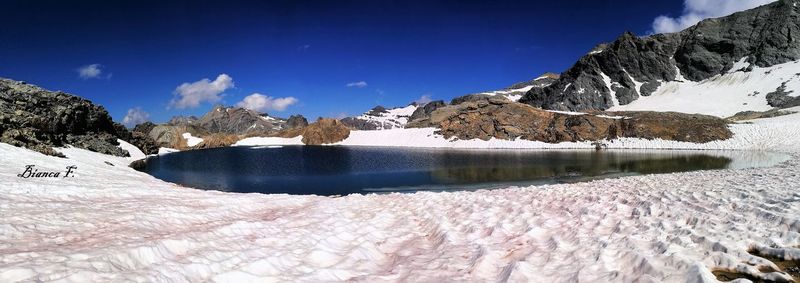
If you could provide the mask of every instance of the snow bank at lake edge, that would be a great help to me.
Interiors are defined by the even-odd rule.
[[[800,163],[796,154],[791,160],[770,168],[710,171],[629,177],[574,184],[468,192],[361,195],[335,197],[241,194],[185,189],[126,167],[132,159],[103,155],[75,148],[60,149],[69,159],[51,157],[0,143],[0,220],[0,281],[255,281],[443,281],[621,281],[714,282],[712,270],[734,270],[762,278],[778,279],[782,274],[760,272],[758,268],[773,267],[773,263],[746,253],[750,248],[775,246],[792,254],[800,244]],[[756,121],[743,127],[734,144],[746,148],[799,152],[800,138],[796,114]],[[63,179],[22,179],[17,176],[27,163],[58,171],[69,165],[77,165],[76,177]]]

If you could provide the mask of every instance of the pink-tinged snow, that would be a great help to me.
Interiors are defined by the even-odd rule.
[[[741,59],[729,73],[716,76],[700,82],[694,82],[683,79],[679,70],[678,81],[664,82],[652,95],[640,97],[628,105],[616,105],[608,110],[613,111],[674,111],[678,112],[707,114],[722,117],[729,117],[741,111],[765,111],[773,108],[767,104],[766,95],[786,83],[786,91],[793,91],[790,96],[797,96],[800,92],[800,61],[795,61],[766,68],[754,67],[752,71],[746,72],[740,70],[750,65]],[[603,74],[604,80],[607,86],[614,83]],[[637,83],[637,90],[641,85]]]
[[[0,145],[0,282],[33,281],[64,281],[81,282],[114,281],[322,282],[335,281],[481,282],[492,281],[533,282],[572,281],[617,282],[715,282],[711,270],[734,270],[765,279],[789,279],[785,274],[760,272],[775,264],[747,253],[752,248],[771,254],[800,255],[800,156],[770,168],[706,171],[618,178],[583,183],[469,192],[360,195],[336,197],[242,194],[195,190],[167,183],[126,167],[132,158],[113,157],[74,148],[61,149],[68,159],[51,157],[5,144]],[[736,146],[800,153],[797,115],[758,120],[749,125],[738,125]],[[64,170],[66,166],[77,165],[75,177],[56,179],[22,179],[16,176],[30,163],[42,170]]]

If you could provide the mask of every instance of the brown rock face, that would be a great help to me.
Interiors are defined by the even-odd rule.
[[[620,119],[620,126],[622,137],[632,137],[648,139],[658,139],[702,143],[732,138],[733,133],[729,130],[727,122],[720,118],[711,116],[695,114],[688,114],[673,112],[608,112],[612,115],[625,116],[625,119]]]
[[[456,137],[460,139],[478,139],[487,140],[494,138],[510,140],[518,138],[553,143],[569,141],[592,141],[630,137],[696,142],[705,142],[730,138],[732,135],[723,119],[707,116],[675,113],[639,112],[597,113],[581,115],[571,115],[546,111],[524,104],[498,99],[490,99],[481,101],[466,102],[459,105],[443,107],[431,113],[430,118],[412,122],[406,127],[436,127],[441,129],[437,132],[447,138]],[[606,116],[623,116],[626,118],[614,119]]]
[[[303,135],[302,142],[307,145],[316,145],[336,143],[349,137],[350,131],[342,122],[334,119],[320,118],[317,122],[313,123],[299,131],[292,131],[292,133],[286,133],[282,136],[287,136],[294,134],[295,137],[299,133]]]
[[[226,147],[230,146],[237,142],[240,139],[238,135],[235,135],[218,133],[207,136],[203,137],[203,142],[202,142],[193,148],[200,149]]]

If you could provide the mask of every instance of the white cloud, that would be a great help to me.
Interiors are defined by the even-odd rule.
[[[127,114],[124,118],[122,124],[128,127],[132,127],[136,125],[144,122],[149,121],[149,113],[145,112],[140,107],[136,107],[128,110]]]
[[[216,103],[222,99],[222,93],[228,89],[234,87],[234,83],[232,78],[226,74],[221,74],[213,81],[211,81],[207,78],[191,83],[184,83],[178,86],[174,92],[174,97],[170,102],[168,108],[174,107],[179,109],[190,108],[196,108],[203,102]]]
[[[725,16],[736,12],[753,8],[770,3],[776,0],[684,0],[684,10],[682,15],[676,18],[665,16],[659,16],[653,21],[652,29],[654,33],[667,33],[680,31],[693,25],[704,19],[709,18]]]
[[[300,51],[307,51],[311,46],[310,44],[307,44],[299,46],[298,47],[297,49]]]
[[[99,64],[91,64],[89,65],[83,66],[77,69],[76,70],[80,78],[85,80],[89,79],[98,78],[111,78],[111,73],[103,77],[103,69],[102,71],[103,66]]]
[[[358,81],[356,82],[351,82],[346,84],[346,87],[350,87],[361,88],[367,87],[369,85],[364,81]]]
[[[432,100],[430,93],[425,95],[423,95],[415,101],[418,105],[424,105],[431,102]]]
[[[260,112],[275,111],[283,111],[290,106],[297,103],[298,99],[291,97],[275,98],[257,93],[255,93],[246,97],[240,102],[236,104],[236,106]]]

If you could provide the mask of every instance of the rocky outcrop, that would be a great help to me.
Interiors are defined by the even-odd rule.
[[[350,129],[340,121],[338,120],[327,118],[319,118],[316,122],[302,128],[295,128],[287,129],[273,135],[274,136],[286,138],[293,138],[303,135],[302,142],[307,145],[318,145],[335,143],[343,140],[349,137]]]
[[[556,81],[561,75],[549,72],[543,74],[537,78],[527,81],[514,84],[504,89],[505,90],[512,90],[521,89],[530,86],[535,88],[539,88],[548,86]]]
[[[318,145],[335,143],[343,140],[349,137],[350,129],[339,121],[334,119],[321,118],[303,129],[302,134],[303,135],[302,142],[307,145]]]
[[[302,128],[308,126],[309,124],[307,120],[304,116],[300,115],[292,115],[287,119],[286,123],[286,127],[289,128]]]
[[[492,138],[511,140],[518,138],[551,143],[579,141],[588,141],[609,140],[624,137],[651,139],[660,139],[701,143],[730,138],[732,134],[729,130],[725,121],[716,117],[675,113],[639,112],[596,113],[592,114],[574,115],[552,112],[539,109],[524,104],[511,102],[503,99],[491,99],[444,107],[432,112],[430,118],[409,123],[408,127],[436,127],[440,129],[436,132],[447,138],[455,137],[461,139],[477,139],[488,140]]]
[[[436,101],[432,101],[422,106],[417,108],[412,114],[408,120],[411,121],[428,118],[432,112],[442,107],[445,107],[446,105],[441,99]]]
[[[26,148],[50,155],[62,156],[52,147],[61,147],[69,145],[102,153],[120,156],[128,156],[128,152],[119,148],[117,140],[130,134],[122,126],[113,122],[107,111],[101,106],[95,105],[91,101],[59,91],[53,92],[22,82],[5,79],[0,79],[0,142]]]
[[[152,131],[152,129],[156,127],[157,125],[152,122],[148,121],[137,125],[130,131],[134,133],[139,133],[147,135]]]
[[[151,129],[148,135],[154,142],[157,146],[162,147],[177,149],[186,149],[187,147],[186,141],[181,135],[186,132],[183,126],[158,125]]]
[[[786,108],[800,106],[800,96],[790,96],[794,91],[786,91],[786,82],[784,82],[773,92],[771,92],[766,95],[766,98],[770,106],[780,108]]]
[[[117,132],[121,139],[130,143],[140,149],[143,153],[148,154],[157,154],[159,147],[155,144],[154,140],[149,137],[144,131],[151,127],[156,125],[150,122],[145,122],[145,123],[138,125],[132,130],[129,131],[120,124],[116,124]]]
[[[345,117],[340,120],[340,122],[349,128],[356,130],[378,130],[384,128],[380,122],[371,120],[360,119],[356,117]]]
[[[775,108],[777,109],[773,109],[766,111],[745,111],[737,113],[733,116],[726,118],[726,120],[734,122],[751,120],[777,117],[787,115],[794,114],[797,112],[779,109]]]
[[[232,145],[241,139],[238,135],[225,134],[217,133],[202,137],[203,141],[199,144],[193,147],[195,149],[203,149],[223,147],[227,147]]]
[[[485,94],[470,94],[468,95],[460,96],[455,98],[451,100],[450,105],[458,105],[467,102],[486,101],[493,98],[493,96]],[[499,98],[495,98],[493,99],[498,99]]]
[[[800,31],[800,24],[798,0],[783,0],[757,8],[733,14],[727,17],[705,20],[692,27],[677,33],[638,37],[630,33],[625,33],[612,43],[600,45],[582,58],[551,85],[543,88],[533,88],[519,101],[546,109],[576,111],[608,109],[616,104],[625,105],[643,96],[650,96],[662,82],[688,80],[699,81],[730,71],[742,58],[752,66],[767,67],[800,59],[800,41],[793,39]]]
[[[166,125],[179,126],[183,126],[194,125],[200,119],[194,116],[175,116],[170,119],[166,124]]]
[[[450,105],[457,105],[466,102],[484,100],[491,98],[505,98],[512,101],[517,101],[531,89],[536,88],[544,88],[554,83],[559,78],[559,74],[550,73],[546,73],[532,80],[524,82],[517,83],[504,89],[500,90],[465,95],[463,96],[457,97],[451,100]]]

